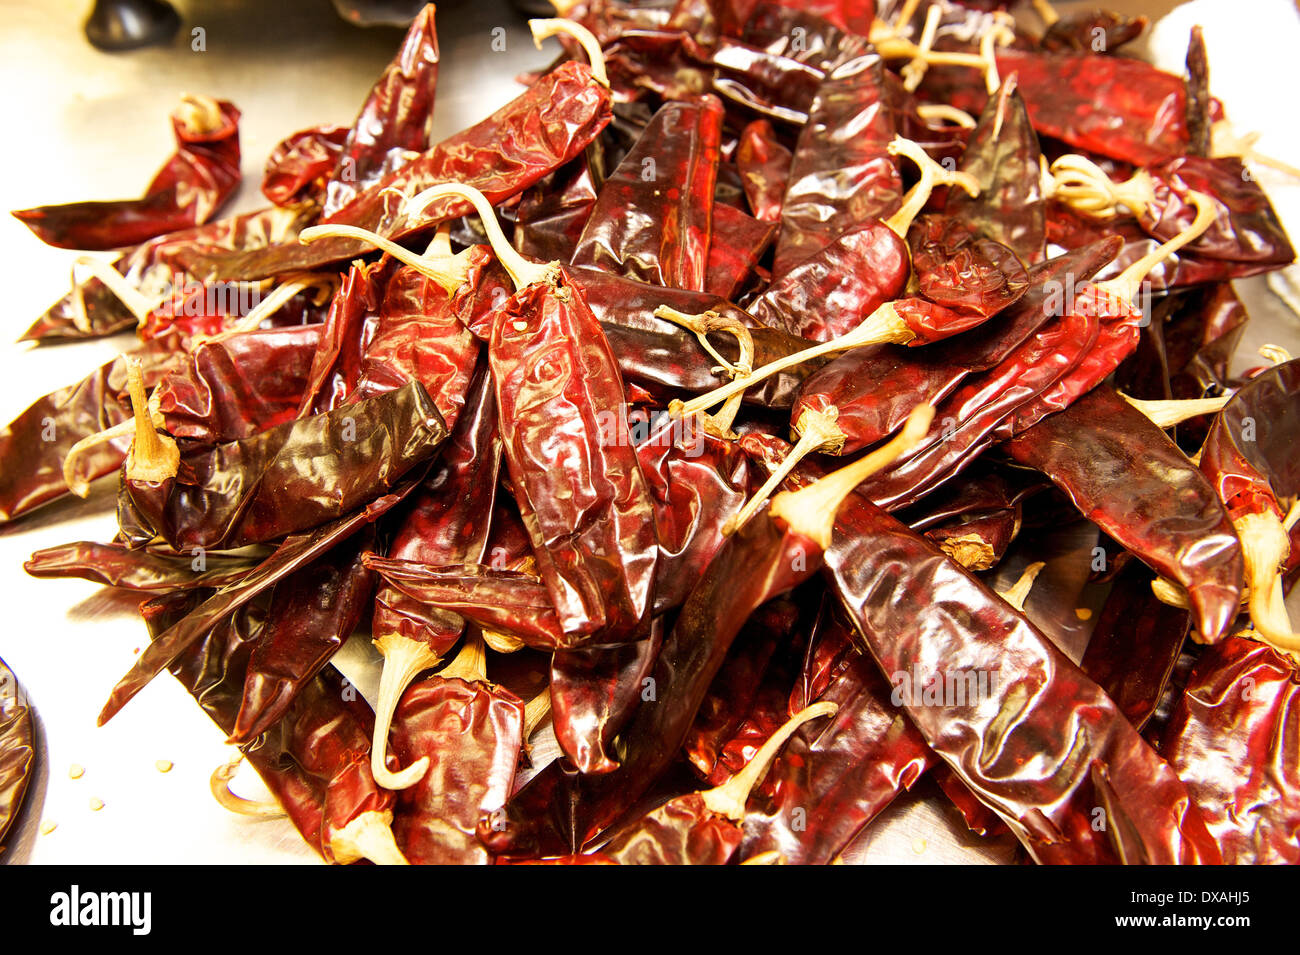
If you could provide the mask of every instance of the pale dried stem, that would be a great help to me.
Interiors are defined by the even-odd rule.
[[[372,740],[371,759],[372,774],[377,784],[389,790],[401,790],[416,784],[424,776],[429,764],[428,757],[422,757],[404,770],[395,773],[387,768],[388,738],[393,716],[406,687],[423,671],[437,666],[439,658],[425,643],[396,634],[388,634],[374,640],[374,645],[384,657],[378,697],[375,708],[375,722]]]
[[[530,19],[528,23],[538,50],[542,49],[542,40],[560,34],[567,34],[578,41],[586,53],[590,62],[593,78],[608,90],[610,84],[607,74],[604,54],[599,41],[589,30],[574,21],[563,19]]]

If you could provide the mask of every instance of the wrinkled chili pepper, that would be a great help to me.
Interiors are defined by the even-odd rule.
[[[1048,416],[1004,446],[1014,460],[1043,472],[1073,501],[1083,515],[1159,573],[1173,579],[1189,591],[1195,610],[1198,630],[1205,642],[1216,642],[1238,613],[1243,571],[1241,549],[1231,523],[1211,485],[1155,423],[1103,384],[1073,403],[1067,410]]]
[[[407,473],[433,456],[448,432],[430,399],[418,381],[399,389],[326,414],[289,422],[246,439],[210,446],[194,445],[181,454],[173,442],[170,456],[140,441],[155,433],[146,418],[137,417],[136,441],[119,496],[118,519],[126,539],[143,544],[161,537],[177,550],[231,548],[270,540],[317,526],[347,513],[392,489]],[[138,414],[145,415],[141,393],[136,401]],[[304,471],[303,462],[312,462],[312,469]]]
[[[788,184],[793,154],[778,138],[770,122],[764,118],[752,122],[742,130],[736,154],[736,163],[739,169],[749,207],[758,219],[769,222],[780,222],[783,198]]]
[[[312,127],[293,134],[276,145],[268,158],[263,174],[261,190],[267,199],[277,206],[293,206],[307,203],[319,204],[323,199],[328,178],[336,169],[350,130],[346,127],[331,125]]]
[[[118,543],[103,544],[83,541],[36,550],[23,568],[34,577],[47,578],[76,577],[112,587],[143,591],[173,591],[201,587],[218,588],[238,581],[258,565],[256,558],[220,555],[188,555],[153,549],[133,549]]]
[[[32,208],[12,213],[47,244],[62,248],[98,251],[132,246],[159,235],[207,222],[238,186],[240,180],[239,111],[232,103],[187,95],[171,119],[178,150],[154,178],[141,199],[104,202],[83,202]]]
[[[721,104],[712,96],[691,103],[671,102],[660,108],[634,148],[604,182],[571,261],[574,265],[603,269],[653,284],[704,291],[723,115]]]
[[[517,209],[513,241],[515,249],[526,257],[543,261],[571,261],[596,202],[600,181],[589,157],[589,151],[556,170],[523,192]]]
[[[0,843],[22,809],[35,761],[35,733],[31,708],[23,701],[14,672],[0,659]]]
[[[1163,740],[1162,751],[1200,806],[1207,825],[1222,851],[1225,864],[1296,864],[1300,856],[1294,833],[1300,820],[1300,775],[1295,758],[1300,678],[1294,659],[1254,640],[1232,637],[1205,651],[1196,662]]]
[[[760,263],[776,236],[777,224],[756,219],[731,206],[716,202],[713,211],[713,235],[710,243],[705,287],[705,291],[729,300],[739,298],[743,292],[759,281]]]

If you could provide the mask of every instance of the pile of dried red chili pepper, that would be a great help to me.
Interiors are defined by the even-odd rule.
[[[140,200],[30,209],[18,215],[53,246],[124,250],[113,265],[84,259],[71,290],[26,333],[38,343],[135,329],[140,343],[83,381],[43,397],[0,433],[0,520],[9,521],[116,473],[118,536],[38,551],[26,569],[141,591],[151,642],[108,695],[103,723],[164,669],[180,680],[254,768],[307,841],[331,862],[826,863],[842,858],[889,804],[927,773],[980,835],[1014,834],[1029,859],[1046,863],[1300,862],[1300,644],[1282,600],[1298,572],[1300,365],[1286,356],[1234,379],[1228,366],[1248,317],[1229,282],[1292,263],[1294,251],[1213,96],[1199,32],[1193,34],[1184,78],[1124,54],[1145,23],[1103,12],[1058,19],[1048,4],[921,2],[722,0],[558,3],[567,19],[531,24],[566,52],[491,117],[437,144],[428,142],[439,54],[429,6],[351,125],[295,132],[268,159],[262,212],[213,219],[238,182],[237,109],[192,97],[174,119],[179,149]],[[1068,656],[1023,610],[1035,569],[1000,591],[1010,560],[1068,525],[1093,528],[1092,586],[1110,588],[1081,661]],[[330,662],[357,629],[370,631],[385,667],[373,710]],[[234,811],[266,812],[229,792],[223,767],[213,789]],[[562,756],[546,762],[538,741],[551,732]]]

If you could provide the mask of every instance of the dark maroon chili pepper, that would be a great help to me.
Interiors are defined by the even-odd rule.
[[[859,654],[853,634],[853,627],[847,616],[831,593],[823,589],[820,606],[807,643],[804,648],[804,656],[789,696],[788,711],[795,712],[820,698],[830,685],[833,678],[845,668],[850,657]],[[789,481],[792,487],[800,483],[796,477]]]
[[[142,324],[162,290],[184,291],[191,278],[174,259],[180,251],[200,246],[211,251],[258,248],[293,238],[310,217],[302,210],[291,210],[274,207],[210,222],[205,225],[161,235],[130,250],[110,266],[102,265],[122,275],[127,289],[133,289],[139,294],[125,297],[96,277],[78,281],[74,274],[73,290],[49,308],[26,332],[21,340],[40,342],[101,337]]]
[[[571,261],[596,202],[599,186],[599,177],[592,164],[589,145],[588,152],[556,170],[522,193],[516,215],[513,242],[515,249],[526,257],[541,261]]]
[[[1250,317],[1229,282],[1190,291],[1183,297],[1162,331],[1170,379],[1171,397],[1177,399],[1197,398],[1226,390],[1229,365]]]
[[[757,280],[759,264],[776,236],[777,224],[756,219],[731,206],[718,202],[713,208],[713,233],[709,248],[707,271],[705,279],[705,292],[730,300],[738,298]]]
[[[394,832],[408,859],[417,864],[489,864],[492,858],[475,835],[479,817],[500,807],[510,795],[521,750],[525,717],[525,706],[511,691],[487,681],[481,641],[473,637],[446,669],[415,684],[405,693],[393,719],[392,750],[404,764],[429,766],[416,784],[399,792]]]
[[[0,659],[0,842],[13,824],[23,806],[28,786],[32,778],[36,755],[35,742],[36,732],[31,707],[24,702],[14,672]]]
[[[726,100],[729,109],[747,121],[757,115],[787,124],[802,125],[806,123],[818,90],[826,75],[823,71],[794,59],[758,49],[728,38],[722,38],[712,50],[702,50],[685,38],[678,41],[684,54],[686,73],[679,67],[667,72],[670,82],[658,84],[669,92],[700,80],[690,72],[690,64],[704,67],[706,84],[712,69],[712,91]]]
[[[178,150],[158,172],[141,199],[101,202],[93,201],[38,207],[12,213],[47,244],[62,248],[102,251],[136,245],[158,235],[206,223],[240,184],[239,110],[232,103],[187,95],[171,120]]]
[[[84,541],[37,550],[23,566],[33,577],[46,578],[76,577],[113,587],[143,591],[186,590],[198,587],[221,587],[238,581],[258,565],[258,559],[213,554],[189,555],[149,549],[132,549],[118,543],[103,544]]]
[[[745,838],[739,854],[745,859],[775,849],[789,865],[829,864],[898,794],[910,788],[937,760],[906,716],[890,703],[891,688],[870,658],[855,651],[816,699],[839,706],[828,727],[810,726],[796,733],[771,769],[772,796],[753,799],[744,821]]]
[[[1220,862],[1219,852],[1190,796],[1171,769],[1150,749],[1109,699],[1024,618],[936,548],[860,497],[839,510],[826,556],[827,573],[866,646],[884,673],[896,675],[905,711],[927,742],[983,802],[996,810],[1039,862]],[[914,626],[918,606],[940,623],[932,627]],[[1093,826],[1100,807],[1109,822],[1102,833]],[[924,705],[929,691],[947,705]],[[1120,846],[1113,841],[1121,832],[1128,836]]]
[[[763,509],[728,538],[693,589],[657,658],[653,673],[656,702],[639,706],[620,737],[620,768],[610,773],[590,777],[568,772],[557,761],[532,778],[500,812],[480,822],[479,835],[493,852],[512,855],[550,855],[575,852],[632,807],[666,769],[685,740],[710,685],[743,624],[758,607],[810,578],[818,564],[822,546],[802,529],[807,524],[817,530],[826,517],[813,507],[791,507],[789,516]],[[866,475],[886,464],[923,433],[928,423],[926,409],[918,409],[916,422],[888,445],[854,463],[818,492],[837,501]]]
[[[376,787],[366,768],[366,737],[371,719],[368,706],[333,667],[326,667],[305,689],[283,720],[241,750],[304,838],[326,861],[348,863],[367,857],[380,864],[405,864],[391,833],[393,797]],[[212,627],[169,666],[172,673],[223,732],[229,732],[235,721],[248,655],[262,632],[262,615],[255,606],[245,606]],[[192,609],[197,593],[181,593],[157,597],[140,607],[152,639],[157,639]],[[231,793],[227,785],[233,766],[225,766],[213,774],[212,789],[220,804],[233,811],[266,813],[261,804],[250,804]]]
[[[322,215],[329,218],[363,191],[389,176],[417,154],[428,149],[440,58],[435,25],[435,6],[428,3],[412,20],[398,52],[371,89],[347,136],[328,182]]]
[[[959,190],[950,191],[944,212],[982,237],[1000,243],[1013,251],[1029,266],[1046,259],[1046,203],[1042,188],[1041,149],[1012,76],[1004,80],[997,94],[990,99],[967,143],[959,168],[973,177],[979,186],[979,193],[974,198]]]
[[[493,387],[483,362],[465,410],[440,457],[408,507],[388,549],[389,559],[441,565],[477,562],[484,560],[500,475],[501,441]],[[455,613],[421,604],[386,583],[380,586],[371,623],[375,646],[385,658],[376,707],[376,735],[372,745],[372,773],[387,788],[400,790],[421,777],[424,767],[414,767],[397,774],[388,769],[384,758],[389,722],[405,688],[420,671],[438,664],[462,636],[466,621]]]
[[[602,185],[594,208],[571,259],[573,265],[602,269],[653,284],[703,291],[708,260],[723,111],[717,99],[708,95],[693,102],[669,102],[659,109],[635,146]]]
[[[484,121],[436,145],[392,175],[362,192],[322,224],[355,228],[397,241],[470,209],[469,204],[456,196],[409,213],[407,199],[440,182],[462,182],[480,190],[495,204],[510,198],[577,157],[610,121],[610,94],[601,69],[572,61],[563,64]],[[371,240],[336,236],[309,246],[281,245],[264,250],[213,256],[198,254],[185,258],[191,272],[229,279],[252,279],[313,268],[365,254],[376,246]]]
[[[747,1],[726,3],[719,19],[722,32],[753,46],[809,64],[823,70],[830,70],[847,60],[869,52],[868,35],[874,16],[874,3],[825,0],[798,5],[791,3],[754,3]]]
[[[1079,667],[1105,691],[1133,726],[1140,731],[1155,712],[1164,692],[1190,627],[1191,617],[1187,611],[1164,605],[1152,594],[1150,572],[1131,562],[1117,577],[1095,626]]]
[[[1300,672],[1293,658],[1255,641],[1234,636],[1205,651],[1197,661],[1163,739],[1162,750],[1201,807],[1208,828],[1217,841],[1227,864],[1296,864],[1300,859],[1295,833],[1300,821],[1300,773],[1294,755],[1300,715]]]
[[[999,242],[978,236],[969,226],[946,214],[921,216],[908,234],[916,292],[924,299],[944,308],[985,318],[995,315],[1016,302],[1028,290],[1028,274],[1015,252]]]
[[[926,530],[924,535],[939,546],[940,550],[958,563],[972,571],[989,570],[1000,561],[1019,532],[1022,520],[1019,508],[1014,506],[1005,509],[968,516],[961,516]]]
[[[79,441],[130,419],[129,403],[122,398],[127,382],[127,361],[139,359],[146,387],[154,386],[167,370],[179,367],[186,357],[178,334],[151,341],[110,361],[77,384],[55,391],[34,403],[0,432],[0,522],[8,521],[69,493],[69,485],[65,479],[64,461]],[[128,440],[121,438],[97,444],[81,458],[76,477],[85,483],[116,470],[125,459]]]
[[[374,591],[375,575],[361,563],[361,555],[374,541],[373,528],[366,528],[309,565],[278,582],[273,591],[264,629],[248,660],[240,706],[228,742],[245,745],[278,722],[307,683],[314,678],[361,623]]]
[[[361,375],[362,354],[369,331],[367,321],[379,310],[384,294],[384,284],[393,271],[388,264],[355,262],[350,267],[330,303],[321,334],[321,342],[313,358],[307,384],[302,393],[299,408],[299,417],[323,413],[339,407],[355,392]]]
[[[261,190],[267,199],[277,206],[319,205],[323,201],[328,180],[336,169],[350,131],[347,127],[330,125],[313,127],[293,134],[276,145],[269,157],[264,169]]]
[[[1186,102],[1186,118],[1188,130],[1188,155],[1202,157],[1210,155],[1212,143],[1213,101],[1209,88],[1209,73],[1208,60],[1202,28],[1195,24],[1191,29],[1185,62],[1188,74]]]
[[[780,223],[782,204],[789,179],[793,153],[778,138],[770,122],[760,118],[747,125],[741,133],[735,161],[740,173],[749,206],[755,217],[766,222]]]
[[[884,101],[883,61],[871,54],[848,61],[829,73],[819,87],[806,125],[801,129],[788,174],[788,187],[782,202],[781,229],[777,240],[773,272],[779,276],[820,250],[857,223],[891,217],[902,204],[903,186],[897,163],[888,148],[896,132]]]
[[[189,354],[187,364],[162,376],[153,395],[170,436],[214,443],[242,439],[295,419],[324,327],[318,324],[292,327],[260,329],[197,343]]]
[[[699,711],[683,744],[684,754],[700,777],[717,784],[732,774],[728,768],[717,766],[723,749],[738,733],[750,714],[774,655],[791,643],[800,618],[799,605],[788,597],[769,601],[752,614],[742,627],[700,706]],[[786,715],[786,699],[781,699],[782,720]]]
[[[663,642],[664,620],[658,616],[652,622],[649,636],[635,642],[612,646],[557,650],[552,657],[549,688],[551,712],[556,738],[565,754],[581,774],[597,774],[616,770],[619,764],[611,755],[612,741],[643,699],[647,689],[646,682]]]
[[[118,504],[119,523],[127,540],[142,544],[160,537],[177,550],[234,548],[277,538],[335,520],[387,492],[436,453],[448,433],[431,400],[417,381],[402,388],[325,414],[293,421],[245,439],[211,446],[188,445],[182,455],[170,439],[158,438],[147,418],[138,417],[133,455],[128,460]],[[147,415],[142,392],[131,388],[139,415]],[[305,472],[303,461],[313,462]]]
[[[1145,563],[1187,589],[1196,612],[1198,630],[1204,642],[1217,642],[1238,612],[1243,571],[1241,548],[1229,517],[1209,483],[1155,423],[1103,384],[1073,403],[1068,410],[1048,416],[1004,446],[1015,461],[1043,472],[1069,496],[1081,513]]]
[[[168,626],[137,658],[132,668],[114,689],[99,718],[99,724],[103,725],[152,679],[204,636],[212,627],[286,577],[308,565],[385,513],[409,494],[419,481],[412,480],[383,496],[373,499],[361,510],[310,531],[289,536],[255,569],[238,581],[219,590],[182,619]]]
[[[1102,9],[1087,9],[1065,12],[1055,22],[1049,25],[1040,42],[1043,48],[1050,52],[1086,52],[1096,54],[1108,54],[1117,52],[1119,48],[1137,38],[1146,28],[1148,21],[1144,16],[1131,17],[1124,14]]]

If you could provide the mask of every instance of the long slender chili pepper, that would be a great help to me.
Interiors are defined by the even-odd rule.
[[[610,94],[601,61],[590,66],[570,60],[482,122],[432,147],[393,175],[368,188],[329,218],[328,225],[351,227],[397,241],[472,208],[456,195],[434,204],[408,202],[411,197],[440,182],[462,182],[479,190],[495,203],[514,196],[579,155],[610,121]],[[251,279],[317,267],[363,254],[376,247],[370,239],[341,235],[307,246],[281,245],[264,250],[216,256],[198,254],[186,257],[186,264],[194,273],[230,279]],[[535,21],[549,25],[564,21]]]
[[[492,384],[484,367],[471,394],[467,411],[453,432],[446,449],[415,496],[387,551],[390,559],[439,565],[479,562],[484,558],[500,473],[501,451],[500,430]],[[436,665],[463,635],[465,620],[455,613],[418,603],[385,582],[380,586],[371,623],[375,646],[384,657],[376,715],[372,770],[376,779],[388,789],[403,789],[422,777],[425,766],[419,764],[397,774],[387,769],[385,757],[389,722],[406,686],[422,670]]]
[[[490,856],[475,834],[480,815],[501,805],[511,791],[523,739],[524,705],[512,692],[487,681],[481,640],[471,637],[462,651],[446,668],[411,687],[393,714],[393,751],[405,764],[429,767],[416,784],[399,792],[394,832],[407,857],[416,864],[489,864]]]
[[[1216,643],[1238,612],[1243,571],[1241,548],[1228,516],[1210,484],[1155,423],[1103,384],[1075,402],[1065,411],[1048,416],[1004,446],[1014,460],[1045,473],[1090,520],[1145,563],[1187,589],[1196,612],[1197,628],[1203,641]]]
[[[361,510],[307,532],[288,536],[257,568],[238,581],[221,589],[186,616],[160,633],[136,660],[130,671],[117,684],[99,717],[99,724],[103,725],[158,674],[220,621],[286,577],[308,565],[334,547],[377,519],[406,497],[418,482],[412,479],[392,492],[372,500]]]
[[[1300,770],[1296,765],[1294,741],[1300,728],[1300,674],[1294,659],[1254,640],[1232,637],[1201,654],[1163,737],[1162,750],[1198,804],[1227,864],[1297,864],[1300,854],[1294,835],[1300,819]]]
[[[657,701],[639,706],[621,736],[620,769],[597,776],[567,775],[559,765],[548,766],[513,797],[503,810],[480,823],[479,834],[491,850],[509,854],[552,855],[575,851],[626,811],[662,773],[685,738],[709,686],[745,620],[759,606],[811,577],[819,562],[822,544],[804,529],[819,533],[823,517],[798,508],[779,512],[776,504],[755,516],[726,541],[693,590],[657,658],[652,675]],[[833,489],[826,491],[818,506],[824,506],[827,497],[847,495],[862,478],[893,459],[928,427],[929,409],[922,408],[897,439],[838,473]]]
[[[85,541],[40,549],[23,566],[31,576],[42,578],[76,577],[113,587],[143,591],[170,591],[205,587],[218,588],[238,581],[258,566],[257,558],[220,555],[189,555],[146,549],[133,549],[118,543],[103,544]]]
[[[693,103],[667,103],[657,112],[636,145],[604,183],[571,259],[572,265],[599,268],[653,284],[704,291],[723,116],[721,104],[712,96]]]
[[[141,199],[100,202],[81,202],[22,210],[12,213],[46,243],[56,247],[97,251],[136,245],[155,236],[207,222],[240,183],[239,110],[230,103],[199,96],[186,96],[171,119],[178,150],[156,175]]]

